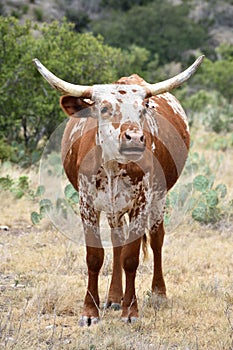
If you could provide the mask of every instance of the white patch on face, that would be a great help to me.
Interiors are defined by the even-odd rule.
[[[98,127],[98,137],[99,141],[98,142],[102,148],[103,162],[107,162],[114,159],[119,162],[121,163],[125,163],[126,162],[125,157],[122,156],[119,151],[119,146],[120,128],[114,128],[110,120],[106,120],[101,122],[101,120],[99,120]]]
[[[102,148],[104,162],[114,159],[122,163],[127,163],[128,161],[124,156],[120,154],[119,149],[120,126],[125,123],[128,122],[136,124],[140,129],[140,118],[143,108],[142,103],[146,93],[144,89],[137,85],[129,85],[118,84],[114,85],[95,85],[93,89],[93,100],[95,100],[97,109],[99,112],[99,120],[98,125],[99,131],[99,142]],[[114,126],[110,119],[102,118],[101,111],[101,107],[104,106],[104,101],[111,105],[112,111],[112,117],[117,114],[121,117],[119,127]]]
[[[189,128],[187,116],[184,110],[177,99],[171,94],[168,92],[165,93],[161,94],[162,95],[157,95],[157,97],[161,97],[166,100],[175,113],[180,115],[184,121],[187,127],[187,131]]]

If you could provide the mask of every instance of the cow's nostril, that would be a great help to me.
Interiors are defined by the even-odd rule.
[[[125,137],[127,140],[131,140],[131,136],[129,134],[125,133]]]
[[[144,136],[143,134],[140,138],[140,140],[143,144],[144,140]]]

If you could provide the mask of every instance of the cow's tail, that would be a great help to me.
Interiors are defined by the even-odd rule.
[[[142,237],[142,244],[143,258],[145,261],[148,257],[148,241],[147,236],[145,233]]]

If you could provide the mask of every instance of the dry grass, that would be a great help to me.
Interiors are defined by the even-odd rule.
[[[164,302],[157,299],[150,293],[152,270],[152,258],[140,264],[137,276],[137,293],[139,301],[140,315],[139,321],[132,325],[123,324],[120,320],[120,311],[101,310],[101,322],[96,326],[81,329],[78,325],[78,319],[81,312],[87,279],[84,247],[79,247],[54,230],[47,222],[38,228],[31,226],[29,217],[34,204],[23,199],[17,201],[1,193],[1,223],[10,227],[10,231],[1,231],[0,238],[0,349],[31,350],[37,349],[98,350],[102,349],[169,350],[177,349],[188,350],[233,350],[233,250],[232,223],[217,230],[202,226],[187,219],[173,232],[167,235],[164,247],[164,271],[168,293],[168,300]],[[101,302],[104,303],[111,274],[111,250],[106,250],[105,263],[100,276],[100,288]],[[232,169],[225,164],[227,182],[232,185],[232,177],[228,175]],[[227,162],[233,158],[229,155]]]

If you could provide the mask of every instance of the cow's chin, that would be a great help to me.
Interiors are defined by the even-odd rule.
[[[121,147],[120,149],[120,153],[127,161],[131,161],[134,162],[138,161],[142,158],[145,148],[146,147],[135,147],[131,148],[127,147]]]

